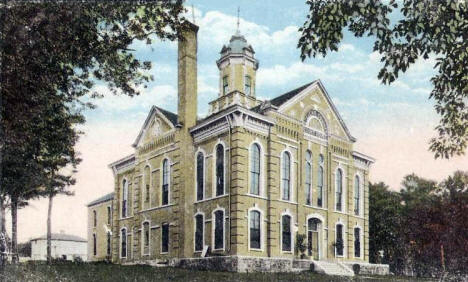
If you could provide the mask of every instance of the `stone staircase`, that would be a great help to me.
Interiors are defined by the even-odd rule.
[[[345,276],[352,277],[354,276],[354,272],[343,264],[339,262],[325,261],[313,261],[314,267],[314,271],[325,274],[330,275]]]

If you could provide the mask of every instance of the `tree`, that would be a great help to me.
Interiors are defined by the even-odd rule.
[[[306,20],[300,30],[301,36],[298,42],[302,60],[319,55],[325,56],[329,51],[337,51],[343,36],[343,30],[347,27],[349,31],[357,37],[367,36],[375,39],[373,49],[382,55],[383,66],[377,77],[385,84],[389,84],[396,80],[400,74],[406,71],[419,58],[427,59],[431,56],[435,56],[437,61],[434,67],[439,73],[430,79],[434,87],[429,97],[435,101],[435,109],[441,118],[437,127],[438,137],[431,139],[430,149],[434,152],[436,158],[440,157],[447,158],[464,153],[467,147],[468,137],[468,44],[468,2],[455,0],[439,1],[406,0],[399,6],[395,0],[385,1],[344,1],[308,0],[309,12]],[[389,21],[389,15],[396,7],[401,14],[401,19],[395,23]]]
[[[77,166],[81,160],[75,151],[75,145],[78,140],[80,132],[76,130],[76,125],[84,122],[83,116],[79,113],[72,113],[59,101],[56,102],[50,101],[46,106],[44,113],[48,118],[40,121],[41,132],[39,136],[41,144],[40,163],[43,170],[45,180],[43,194],[48,197],[49,202],[47,220],[47,259],[48,263],[52,263],[51,248],[51,222],[53,199],[57,194],[73,195],[73,192],[66,189],[75,183],[73,176]]]
[[[378,183],[369,183],[369,261],[375,263],[383,263],[390,264],[392,272],[401,273],[404,262],[404,254],[405,250],[401,236],[400,238],[401,217],[400,194],[394,191],[390,191],[388,186],[382,182]],[[380,257],[380,251],[383,251],[383,258]]]
[[[51,118],[47,105],[52,101],[65,111],[67,117],[72,116],[84,109],[93,107],[90,99],[101,95],[92,91],[93,84],[98,80],[106,82],[113,92],[131,96],[139,94],[138,87],[153,78],[145,72],[151,68],[150,62],[143,62],[135,58],[128,46],[135,40],[145,40],[150,45],[153,35],[163,39],[173,40],[180,37],[180,31],[185,27],[185,19],[180,16],[183,10],[182,1],[133,2],[60,2],[28,3],[17,1],[9,1],[0,3],[0,61],[1,65],[0,78],[0,164],[1,170],[0,195],[8,195],[11,203],[12,219],[12,252],[17,253],[16,240],[17,206],[25,205],[31,197],[37,197],[44,187],[60,187],[68,181],[50,173],[55,168],[46,164],[48,149],[54,141],[43,135],[47,126],[40,122]],[[69,158],[69,164],[74,163]]]

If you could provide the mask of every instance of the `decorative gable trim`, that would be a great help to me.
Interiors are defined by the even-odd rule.
[[[175,127],[173,123],[155,106],[152,106],[148,115],[136,139],[132,146],[136,148],[137,147],[141,145],[141,142],[146,132],[148,127],[151,126],[151,122],[154,118],[156,114],[157,115],[165,122],[170,126],[170,127],[172,131]]]
[[[190,130],[191,134],[193,135],[195,144],[196,144],[219,135],[229,130],[229,128],[238,127],[243,127],[259,133],[263,135],[268,135],[270,125],[271,127],[275,123],[269,118],[238,105],[235,105],[202,121]]]
[[[112,169],[115,176],[117,173],[121,173],[133,168],[135,165],[135,157],[134,153],[123,158],[108,165],[108,167]]]
[[[317,87],[321,90],[325,97],[333,112],[337,118],[340,124],[343,128],[346,134],[350,141],[355,142],[356,140],[350,133],[348,129],[341,116],[336,108],[324,86],[323,85],[320,80],[317,80],[311,84],[292,98],[291,99],[287,101],[278,108],[278,111],[282,112],[286,109],[300,100],[309,93],[315,88]]]

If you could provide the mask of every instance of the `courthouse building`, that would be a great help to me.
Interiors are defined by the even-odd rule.
[[[134,153],[110,164],[115,180],[113,203],[105,205],[112,208],[112,249],[112,260],[117,263],[149,261],[192,262],[205,255],[221,258],[235,265],[240,265],[242,258],[254,258],[265,266],[272,260],[289,261],[300,256],[295,247],[298,234],[306,235],[306,254],[309,260],[333,262],[368,262],[369,235],[368,210],[368,191],[369,167],[374,162],[372,158],[354,150],[356,139],[352,136],[320,80],[315,80],[267,101],[257,100],[256,73],[259,67],[254,50],[238,31],[223,48],[216,63],[219,70],[219,96],[209,103],[209,115],[203,119],[197,119],[197,26],[191,24],[178,46],[178,113],[172,113],[155,105],[151,109],[133,145]],[[262,97],[275,94],[261,93]],[[226,269],[243,270],[234,267]]]

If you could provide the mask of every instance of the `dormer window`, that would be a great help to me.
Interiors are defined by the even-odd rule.
[[[246,74],[245,79],[244,90],[245,94],[250,96],[251,94],[251,77],[247,75]]]
[[[228,76],[224,76],[223,79],[223,95],[227,94],[229,90],[228,80]]]

